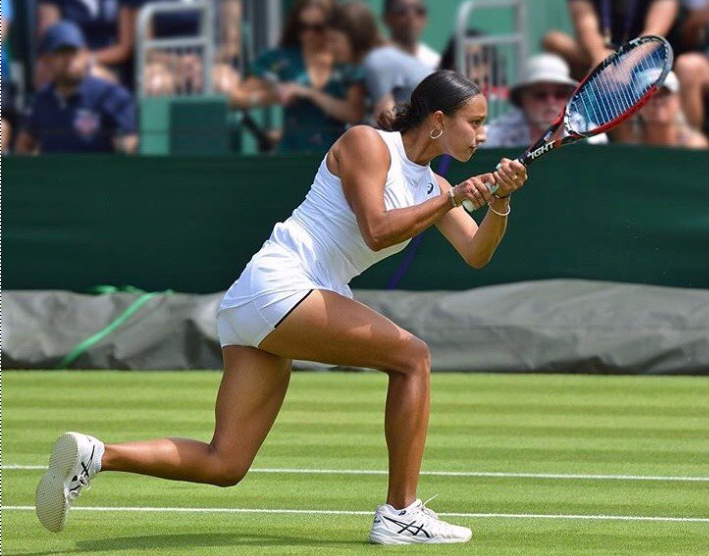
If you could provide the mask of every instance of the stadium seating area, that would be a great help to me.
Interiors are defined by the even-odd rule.
[[[429,72],[438,68],[457,69],[478,82],[489,100],[490,146],[523,146],[544,127],[548,118],[560,109],[573,84],[609,46],[591,53],[586,17],[595,18],[596,34],[617,44],[633,35],[651,32],[666,35],[676,49],[676,68],[657,100],[624,129],[604,141],[706,149],[706,98],[709,93],[709,62],[707,40],[709,5],[705,0],[627,3],[628,8],[609,10],[611,3],[600,0],[534,0],[521,0],[499,8],[479,7],[477,0],[442,2],[418,0],[369,0],[357,8],[353,3],[333,0],[101,0],[90,3],[74,0],[2,1],[3,39],[9,35],[9,48],[3,48],[2,153],[111,152],[154,154],[199,154],[323,152],[350,124],[374,122],[379,111],[392,108]],[[364,31],[372,21],[378,25],[368,37]]]

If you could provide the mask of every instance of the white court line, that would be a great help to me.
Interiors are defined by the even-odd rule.
[[[373,511],[282,509],[232,508],[196,508],[174,507],[75,507],[71,511],[108,512],[134,512],[157,513],[253,513],[276,514],[325,515],[372,516]],[[481,518],[530,519],[592,520],[637,521],[670,522],[692,522],[709,523],[709,518],[674,517],[605,515],[526,514],[478,513],[442,513],[437,514],[446,517]],[[3,506],[1,511],[34,511],[34,506]]]
[[[537,473],[489,472],[442,471],[422,471],[420,475],[431,476],[506,478],[553,479],[564,480],[612,480],[635,481],[663,481],[686,482],[709,482],[709,477],[675,476],[610,475],[594,474],[559,474]],[[289,468],[252,468],[249,473],[301,474],[348,475],[387,475],[388,471],[382,470],[327,469]],[[33,465],[9,465],[2,465],[2,470],[44,470],[47,466]]]

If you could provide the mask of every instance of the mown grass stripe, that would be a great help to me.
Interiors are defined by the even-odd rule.
[[[709,482],[709,477],[656,476],[584,474],[521,473],[505,472],[478,472],[456,471],[422,471],[420,475],[437,476],[468,477],[501,478],[522,478],[560,480],[611,480],[634,481],[664,481],[687,482]],[[292,474],[360,475],[387,475],[389,471],[383,470],[331,469],[295,468],[255,468],[248,472],[253,473]],[[47,466],[35,465],[26,465],[8,464],[2,466],[2,470],[44,470]]]
[[[135,512],[158,513],[254,513],[277,514],[324,515],[373,516],[373,511],[335,510],[305,509],[272,509],[250,508],[198,508],[176,507],[75,507],[72,511],[107,512]],[[438,512],[438,516],[449,517],[521,519],[548,519],[636,521],[677,522],[690,522],[709,523],[709,518],[658,516],[591,515],[555,514],[515,514],[493,513],[454,513]],[[34,511],[34,506],[3,506],[3,511]]]

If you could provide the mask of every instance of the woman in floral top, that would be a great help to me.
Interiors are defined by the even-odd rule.
[[[326,34],[326,24],[333,4],[332,0],[299,0],[290,13],[284,29],[280,47],[263,53],[252,65],[251,74],[243,84],[230,92],[231,104],[242,109],[279,104],[284,104],[283,135],[277,150],[282,153],[299,152],[325,152],[345,130],[348,124],[358,123],[363,119],[365,99],[361,71],[357,65],[337,63],[328,45]]]

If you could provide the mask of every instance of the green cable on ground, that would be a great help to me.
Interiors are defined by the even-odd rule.
[[[138,293],[140,294],[149,293],[144,290],[128,285],[119,287],[111,285],[102,285],[97,285],[89,289],[88,292],[89,293],[97,295],[103,294],[120,292],[123,293]],[[166,291],[171,293],[171,289]]]
[[[56,370],[64,370],[84,353],[89,349],[112,333],[122,325],[144,305],[153,298],[160,295],[172,295],[172,290],[167,290],[163,292],[145,292],[135,301],[120,315],[107,326],[81,342],[69,351],[69,353],[53,368]],[[97,286],[94,291],[102,293],[113,293],[121,291],[127,291],[133,293],[137,293],[143,291],[136,288],[128,286],[124,288],[117,288],[113,286]]]

